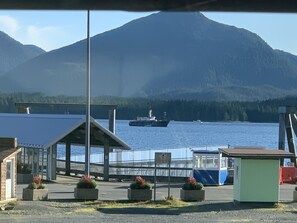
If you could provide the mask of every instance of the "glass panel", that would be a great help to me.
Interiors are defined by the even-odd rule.
[[[222,157],[221,160],[221,168],[226,168],[227,166],[227,158],[226,157]]]
[[[196,155],[194,161],[194,168],[203,169],[218,169],[219,167],[219,163],[218,156],[216,155]]]
[[[12,166],[12,162],[10,161],[8,162],[6,162],[6,179],[11,179],[11,174]]]

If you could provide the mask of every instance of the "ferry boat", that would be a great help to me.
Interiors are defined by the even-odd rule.
[[[140,126],[157,127],[167,127],[168,123],[169,125],[169,120],[167,120],[166,115],[166,113],[164,113],[164,118],[165,119],[161,120],[156,119],[156,117],[152,115],[152,110],[149,110],[149,114],[148,117],[138,117],[136,118],[138,119],[129,121],[129,126]]]

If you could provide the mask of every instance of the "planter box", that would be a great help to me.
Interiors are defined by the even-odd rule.
[[[129,200],[140,201],[144,201],[151,200],[152,198],[152,190],[150,189],[132,189],[128,188],[128,198]]]
[[[92,188],[74,188],[74,195],[75,199],[80,200],[98,200],[98,196],[99,190],[95,188],[94,189]]]
[[[24,188],[23,191],[23,197],[22,195],[23,200],[33,201],[36,200],[48,200],[48,189],[30,189]]]
[[[17,184],[28,184],[32,182],[33,178],[33,174],[27,174],[17,173]]]
[[[297,191],[294,190],[293,193],[293,201],[296,202],[297,202]]]
[[[185,190],[181,189],[180,192],[180,199],[184,201],[201,201],[205,200],[205,190]]]

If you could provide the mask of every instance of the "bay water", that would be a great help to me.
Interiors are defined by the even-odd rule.
[[[278,149],[278,123],[259,123],[237,122],[183,122],[171,121],[167,127],[139,127],[129,126],[127,120],[116,120],[116,135],[128,144],[133,150],[152,149],[159,149],[186,148],[204,147],[220,145],[241,146],[258,146],[265,147],[268,149]],[[98,120],[99,123],[108,128],[108,120]]]
[[[141,127],[129,126],[129,120],[116,120],[116,127],[115,134],[123,141],[131,147],[133,151],[148,150],[170,150],[174,149],[217,148],[221,146],[225,147],[228,146],[232,147],[239,146],[249,146],[264,147],[268,149],[278,149],[278,123],[260,123],[238,122],[187,122],[171,121],[167,127]],[[72,146],[71,155],[73,160],[79,160],[83,161],[84,147]],[[58,158],[65,159],[65,147],[60,145],[58,148]],[[102,153],[103,149],[101,148],[91,148],[91,154],[95,154]],[[96,120],[104,127],[108,128],[108,120]]]

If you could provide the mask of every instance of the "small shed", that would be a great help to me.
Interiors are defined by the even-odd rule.
[[[222,157],[222,152],[218,150],[193,150],[193,177],[197,180],[195,181],[200,182],[206,185],[224,185],[227,180],[228,174],[227,163],[227,159],[226,157]]]
[[[0,138],[0,202],[3,201],[11,200],[16,199],[16,176],[17,154],[22,150],[19,148],[17,148],[17,142],[16,138]]]
[[[244,202],[272,202],[274,203],[279,201],[279,193],[280,163],[280,159],[285,158],[291,158],[294,154],[281,150],[272,150],[249,148],[242,149],[238,148],[232,148],[228,149],[221,149],[223,156],[234,157],[234,185],[233,192],[235,201]]]

